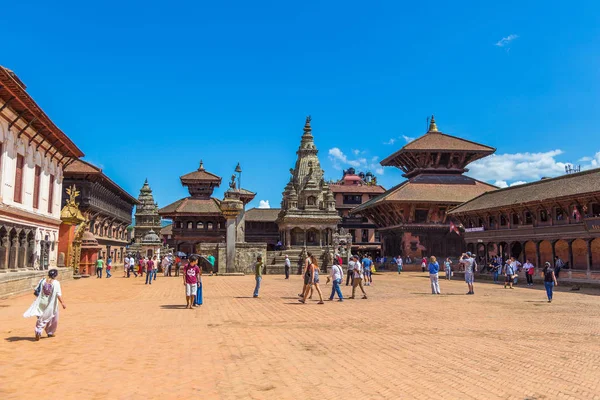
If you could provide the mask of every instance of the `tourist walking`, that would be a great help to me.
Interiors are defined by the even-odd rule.
[[[110,256],[107,260],[106,265],[106,277],[109,278],[113,275],[111,273],[112,269],[112,259]]]
[[[146,272],[146,279],[145,284],[152,284],[153,272],[154,264],[152,260],[146,260],[145,258]]]
[[[194,306],[199,306],[203,305],[203,272],[201,267],[197,267],[199,268],[199,272],[197,280],[197,286],[196,295],[194,303]],[[198,256],[198,260],[200,259]]]
[[[515,285],[518,283],[518,275],[522,264],[513,257],[511,257],[510,260],[510,262],[513,267],[514,273],[513,277],[514,279],[513,281]]]
[[[399,255],[395,258],[395,262],[397,266],[398,274],[401,274],[403,267],[403,261],[401,256]]]
[[[332,282],[332,289],[331,294],[329,300],[332,301],[336,293],[338,297],[338,301],[343,302],[343,297],[342,292],[340,286],[342,282],[343,278],[343,270],[339,263],[338,259],[334,257],[333,264],[330,274],[327,281],[328,283],[331,278]]]
[[[35,300],[23,315],[26,318],[35,316],[37,319],[35,327],[35,340],[38,342],[44,329],[49,337],[53,337],[56,331],[59,317],[58,302],[61,304],[63,309],[66,309],[66,305],[62,298],[62,293],[59,281],[57,280],[58,270],[54,269],[49,269],[47,278],[42,278],[39,282],[34,293],[37,296]]]
[[[425,257],[423,257],[421,261],[421,264],[422,272],[426,272],[425,271],[427,267],[427,258]]]
[[[192,309],[195,304],[195,298],[197,294],[198,284],[200,277],[201,272],[199,267],[197,266],[198,262],[198,257],[195,255],[191,255],[188,264],[184,267],[183,274],[183,282],[186,289],[186,309]]]
[[[146,267],[146,259],[143,257],[139,257],[138,266],[138,273],[143,277]]]
[[[163,270],[163,274],[165,277],[169,276],[169,260],[168,256],[166,256],[162,258],[161,263],[161,267]]]
[[[178,277],[179,275],[180,270],[182,263],[182,261],[180,257],[176,257],[175,260],[175,276]]]
[[[259,297],[259,291],[261,286],[262,276],[262,272],[264,265],[262,261],[262,257],[258,256],[256,262],[254,266],[255,272],[255,280],[256,282],[254,291],[253,296],[255,298]]]
[[[285,255],[284,267],[285,271],[285,279],[289,279],[290,273],[291,263],[289,259],[288,255]]]
[[[473,285],[474,279],[474,272],[477,270],[474,259],[471,252],[467,252],[462,254],[460,258],[459,263],[464,266],[465,282],[467,283],[469,291],[468,291],[467,295],[474,295],[474,289]]]
[[[533,277],[535,269],[534,265],[531,263],[529,259],[526,259],[526,263],[522,266],[525,271],[526,278],[527,282],[527,286],[533,286]]]
[[[123,269],[123,277],[129,277],[129,255],[125,255],[124,259],[123,260],[124,264]]]
[[[446,258],[445,262],[444,263],[445,276],[447,280],[451,280],[452,272],[452,262],[450,258]]]
[[[102,278],[102,271],[104,266],[104,262],[102,256],[99,256],[98,260],[96,262],[96,273],[97,279],[100,278]]]
[[[511,260],[508,260],[504,268],[505,275],[505,279],[504,288],[506,289],[508,283],[510,289],[513,289],[513,282],[515,274],[515,268],[514,264],[509,261]]]
[[[311,255],[310,258],[310,263],[308,267],[309,273],[310,271],[309,286],[310,288],[315,287],[319,296],[319,300],[318,304],[324,304],[322,293],[319,284],[319,269],[317,261],[315,257]],[[309,290],[310,289],[306,288],[303,294],[303,298],[299,300],[301,303],[305,303],[308,295]]]
[[[363,294],[363,299],[367,299],[367,296],[362,284],[363,278],[364,277],[363,272],[362,264],[358,261],[358,256],[354,256],[354,267],[353,271],[352,296],[349,298],[354,300],[355,296],[356,287],[359,286]]]
[[[349,257],[346,281],[346,286],[348,286],[349,282],[353,287],[354,283],[354,273],[355,265],[358,261],[358,256],[356,256],[350,255]]]
[[[212,276],[213,276],[214,270],[215,258],[210,252],[209,255],[208,254],[207,259],[209,263],[209,275]]]
[[[565,266],[564,262],[563,261],[559,256],[555,256],[555,261],[554,265],[555,269],[555,276],[557,280],[559,278],[561,269]]]
[[[371,274],[371,271],[372,261],[369,257],[365,255],[361,261],[363,269],[364,278],[364,282],[365,286],[370,286],[372,279],[370,278]]]
[[[429,260],[428,267],[432,294],[440,294],[439,279],[439,264],[435,256],[431,256]]]
[[[552,301],[553,297],[553,288],[558,285],[557,278],[554,272],[554,270],[549,262],[546,262],[543,271],[544,280],[544,284],[546,291],[549,304]]]
[[[156,278],[158,270],[158,262],[156,254],[152,259],[152,266],[153,266],[152,270],[153,276],[153,280],[156,280]]]
[[[501,272],[502,268],[502,266],[498,264],[496,260],[494,258],[492,262],[493,282],[496,284],[500,283],[499,282],[499,276]]]

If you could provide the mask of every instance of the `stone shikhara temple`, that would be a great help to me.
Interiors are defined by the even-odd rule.
[[[164,246],[159,234],[161,230],[161,218],[158,212],[158,205],[155,201],[148,180],[146,179],[141,189],[138,198],[138,204],[136,205],[135,222],[133,233],[133,244],[128,248],[128,252],[133,255],[148,257],[158,254],[167,250]]]
[[[276,222],[279,228],[283,244],[287,248],[313,246],[331,246],[334,231],[341,220],[336,209],[336,203],[332,190],[324,179],[324,174],[317,155],[318,151],[315,145],[311,127],[311,118],[309,115],[306,120],[300,146],[297,152],[297,160],[294,168],[290,170],[291,176],[289,181],[284,190],[280,213]]]
[[[438,130],[434,117],[432,116],[428,132],[424,135],[409,143],[382,161],[381,166],[391,166],[401,169],[406,180],[379,196],[353,209],[350,214],[360,214],[366,216],[377,224],[385,255],[408,255],[413,258],[432,255],[443,256],[458,256],[465,250],[465,245],[462,237],[449,230],[448,210],[486,192],[497,189],[496,187],[464,175],[468,164],[495,152],[494,148],[442,133]]]

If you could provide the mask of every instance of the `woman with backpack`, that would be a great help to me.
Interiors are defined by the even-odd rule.
[[[35,340],[38,342],[44,329],[49,337],[54,337],[57,327],[59,314],[58,309],[59,301],[63,309],[67,309],[62,297],[62,293],[60,284],[56,278],[59,270],[53,269],[48,270],[48,277],[40,280],[34,292],[36,299],[29,308],[23,315],[26,318],[34,316],[37,317],[35,329]]]

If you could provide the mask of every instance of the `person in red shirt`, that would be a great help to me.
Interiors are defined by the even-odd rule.
[[[191,309],[196,306],[195,303],[195,299],[200,278],[200,270],[198,266],[198,256],[192,255],[189,259],[189,263],[184,267],[183,274],[183,282],[186,289],[186,308]]]
[[[146,265],[146,280],[145,284],[150,284],[151,286],[153,275],[154,261],[150,259],[148,261],[147,259],[145,263]]]

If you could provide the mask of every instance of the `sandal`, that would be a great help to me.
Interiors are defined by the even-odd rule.
[[[322,301],[320,301],[316,304],[324,304],[324,302]]]

